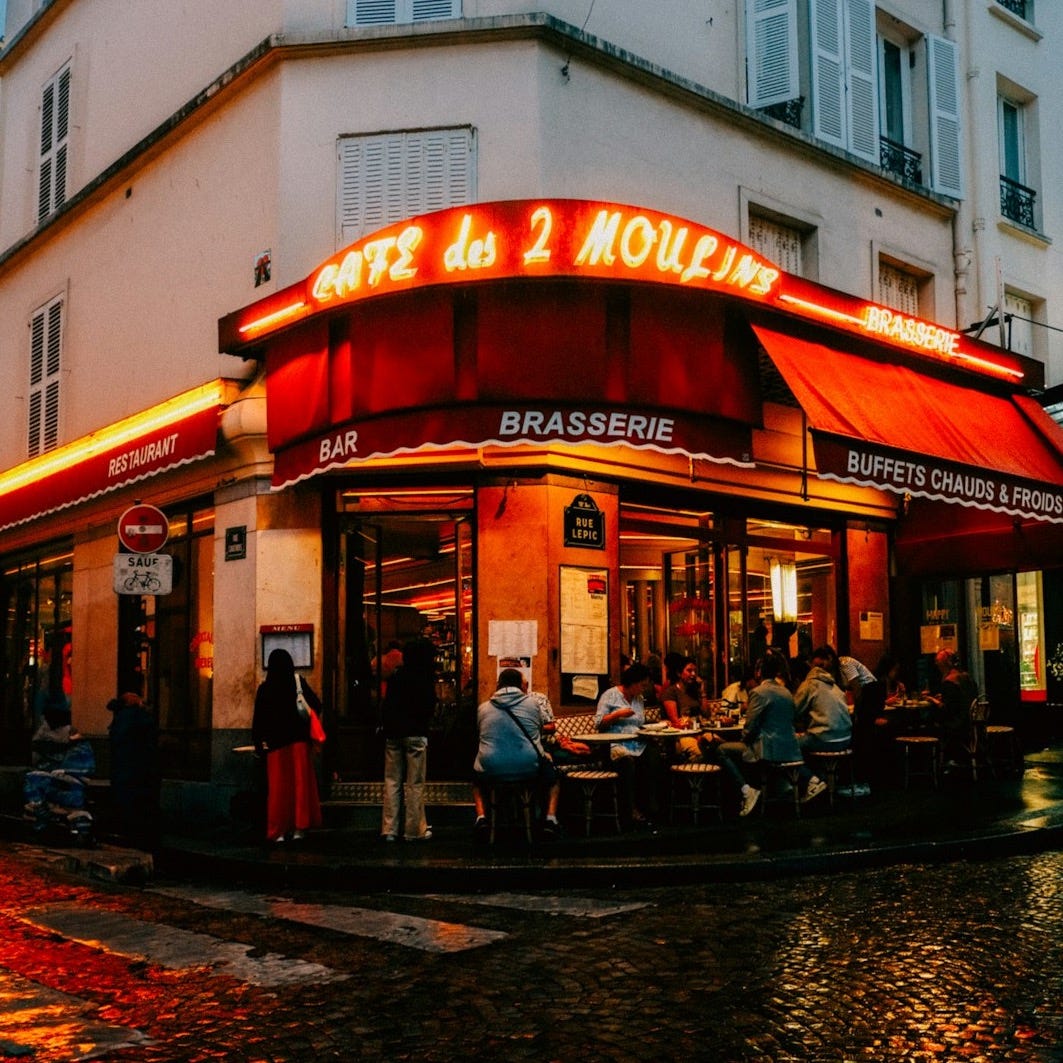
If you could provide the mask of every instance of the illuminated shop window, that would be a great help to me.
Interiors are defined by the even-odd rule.
[[[29,382],[27,401],[27,456],[35,457],[56,447],[59,441],[64,302],[62,297],[57,297],[33,313],[30,323],[30,349]]]
[[[347,5],[347,26],[361,26],[399,24],[461,17],[461,0],[348,0]]]
[[[470,126],[343,137],[339,141],[338,222],[340,246],[345,246],[365,235],[390,224],[424,213],[469,203],[475,200],[476,146],[474,131]]]
[[[70,128],[70,95],[71,73],[67,63],[42,89],[37,221],[42,220],[63,205],[66,199],[68,144]]]

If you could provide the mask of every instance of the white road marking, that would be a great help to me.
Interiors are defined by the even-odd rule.
[[[212,908],[271,918],[279,918],[355,936],[369,938],[433,953],[457,952],[487,945],[506,937],[505,932],[378,910],[336,905],[306,904],[283,898],[232,890],[221,890],[192,886],[158,887],[152,891]]]
[[[120,913],[63,905],[30,910],[16,917],[22,921],[60,934],[70,940],[169,968],[182,970],[209,967],[214,974],[224,974],[254,985],[267,987],[341,980],[351,976],[323,966],[273,953],[251,957],[253,946],[137,919]]]

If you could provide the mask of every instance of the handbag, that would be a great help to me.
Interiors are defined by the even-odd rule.
[[[556,781],[557,773],[555,766],[551,758],[545,752],[541,752],[539,746],[531,736],[518,717],[514,714],[510,708],[495,703],[497,707],[504,711],[517,726],[536,752],[538,760],[538,768],[537,775],[540,782],[546,785],[551,785]]]
[[[326,738],[326,733],[319,715],[309,703],[305,695],[301,677],[297,680],[296,689],[296,698],[297,708],[301,715],[309,719],[310,740],[316,745],[324,744]]]

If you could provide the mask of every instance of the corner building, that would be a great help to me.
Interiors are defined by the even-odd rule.
[[[64,692],[83,731],[103,737],[109,696],[140,685],[161,717],[166,816],[186,825],[224,820],[249,779],[246,745],[254,690],[270,647],[288,645],[330,709],[326,778],[376,780],[383,767],[375,726],[380,654],[391,640],[426,632],[437,644],[439,702],[430,740],[430,777],[466,778],[478,704],[503,666],[517,664],[562,713],[587,710],[627,657],[689,652],[715,692],[770,643],[798,654],[826,640],[873,666],[889,650],[918,678],[938,645],[956,645],[1000,710],[1035,736],[1053,725],[1063,509],[1063,442],[1038,398],[1062,380],[1050,330],[1031,330],[1023,350],[982,312],[989,257],[1006,295],[1053,276],[1045,212],[985,225],[985,177],[968,165],[974,132],[961,76],[977,49],[1026,50],[1059,29],[1004,9],[927,22],[926,4],[846,5],[868,34],[849,34],[834,73],[865,105],[833,110],[819,22],[802,3],[747,3],[706,18],[700,4],[675,4],[665,20],[636,5],[458,3],[237,3],[180,13],[156,4],[69,3],[11,4],[0,72],[4,109],[0,326],[9,394],[25,397],[0,432],[0,544],[7,615],[0,709],[6,759],[17,765],[46,693]],[[118,587],[120,518],[139,502],[159,506],[169,520],[170,592]],[[1046,288],[1025,317],[1053,321]]]

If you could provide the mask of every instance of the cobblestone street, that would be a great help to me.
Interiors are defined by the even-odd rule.
[[[32,1046],[35,1061],[99,1058],[136,1061],[248,1060],[652,1060],[682,1058],[729,1061],[838,1060],[1063,1060],[1063,855],[1056,853],[923,867],[911,866],[761,884],[716,884],[640,890],[450,896],[307,894],[265,901],[225,884],[204,895],[169,880],[141,890],[63,879],[5,845],[0,863],[0,967],[4,989],[0,1041],[9,1054]],[[120,947],[99,932],[120,917],[126,927]],[[180,931],[201,950],[191,961],[173,941]],[[242,967],[226,965],[239,942]],[[97,936],[75,933],[78,916]]]

